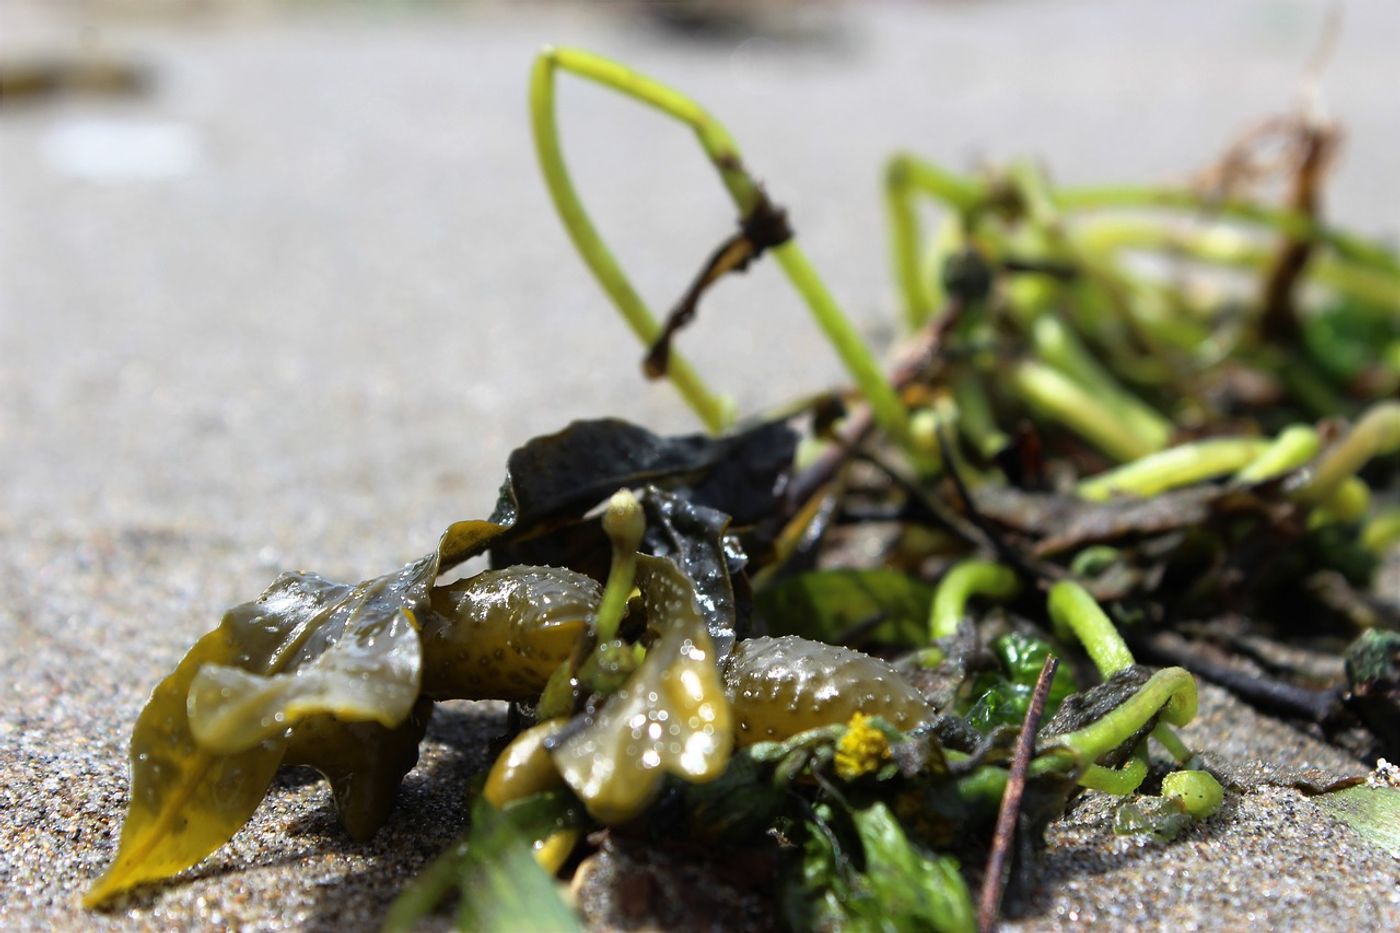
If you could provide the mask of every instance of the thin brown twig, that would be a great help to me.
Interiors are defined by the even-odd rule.
[[[1328,722],[1336,715],[1342,704],[1342,691],[1336,687],[1313,689],[1296,685],[1268,675],[1239,669],[1210,659],[1193,643],[1180,638],[1166,637],[1167,633],[1158,633],[1144,638],[1130,638],[1132,649],[1151,661],[1180,666],[1197,676],[1229,691],[1245,703],[1272,715],[1321,724]]]
[[[1262,300],[1264,310],[1260,326],[1266,335],[1282,340],[1296,338],[1299,329],[1294,292],[1314,251],[1315,242],[1308,238],[1286,237],[1280,247],[1264,286]],[[1338,146],[1340,135],[1333,126],[1314,117],[1306,117],[1299,121],[1296,131],[1300,153],[1287,205],[1292,209],[1314,221],[1319,217],[1322,183]]]
[[[1014,750],[1006,787],[1003,795],[979,900],[978,929],[983,933],[992,930],[999,916],[1002,898],[1009,871],[1008,859],[1017,824],[1031,757],[1040,720],[1043,715],[1050,687],[1059,662],[1055,655],[1048,655],[1040,673]]]
[[[759,200],[747,217],[741,219],[739,232],[725,239],[709,257],[680,300],[668,316],[661,331],[650,347],[643,363],[644,374],[651,380],[665,377],[668,370],[671,344],[676,334],[694,319],[700,299],[711,286],[727,275],[744,271],[768,249],[779,246],[792,239],[793,234],[784,209],[774,204],[760,191]]]

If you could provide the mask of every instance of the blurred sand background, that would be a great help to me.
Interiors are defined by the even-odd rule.
[[[394,826],[365,846],[342,837],[321,784],[284,779],[246,830],[177,885],[144,891],[104,916],[77,912],[76,895],[110,858],[125,801],[127,732],[149,691],[226,606],[253,597],[283,568],[361,580],[427,552],[447,523],[488,513],[510,448],[576,418],[611,413],[667,432],[696,426],[669,388],[640,380],[639,350],[573,253],[537,177],[524,101],[531,55],[544,42],[583,46],[621,59],[692,94],[728,125],[841,302],[880,347],[894,339],[894,315],[878,178],[885,156],[904,147],[958,169],[1033,154],[1064,183],[1176,180],[1205,165],[1245,126],[1293,105],[1327,7],[1306,2],[961,2],[786,5],[727,31],[701,36],[666,30],[632,4],[97,2],[0,0],[0,64],[100,61],[135,67],[147,83],[138,93],[65,92],[0,100],[0,921],[0,928],[371,928],[404,878],[455,835],[465,815],[457,793],[502,722],[498,707],[457,704],[437,719]],[[1281,768],[1320,768],[1333,778],[1365,767],[1206,689],[1203,722],[1191,732],[1240,783],[1223,815],[1169,848],[1112,838],[1092,794],[1058,827],[1031,926],[1132,925],[1381,929],[1400,925],[1397,862],[1353,836],[1292,790],[1257,784]],[[566,150],[585,201],[645,296],[666,308],[734,219],[687,132],[606,93],[565,80],[559,96]],[[1322,90],[1348,141],[1326,205],[1330,216],[1371,235],[1400,238],[1400,4],[1350,2]],[[773,267],[762,266],[717,288],[680,348],[748,413],[841,379],[835,360]]]

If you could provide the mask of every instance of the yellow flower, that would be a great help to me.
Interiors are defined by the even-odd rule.
[[[878,770],[881,765],[892,756],[887,738],[883,732],[872,724],[871,718],[860,712],[855,712],[838,744],[834,762],[837,776],[846,781],[852,781]]]

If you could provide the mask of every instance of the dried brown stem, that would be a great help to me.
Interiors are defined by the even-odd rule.
[[[1020,808],[1036,735],[1045,707],[1050,687],[1059,662],[1055,655],[1048,655],[1040,673],[1015,747],[1005,790],[1003,795],[979,900],[978,929],[983,933],[992,930],[999,916],[1002,898],[1009,871],[1009,855],[1020,813]]]
[[[643,369],[648,379],[658,379],[666,375],[669,364],[670,348],[674,335],[695,317],[701,297],[714,284],[726,275],[743,271],[768,249],[782,245],[794,236],[784,209],[773,204],[760,192],[759,199],[752,212],[740,222],[740,231],[729,237],[713,252],[665,321],[663,328],[651,346],[644,360]]]

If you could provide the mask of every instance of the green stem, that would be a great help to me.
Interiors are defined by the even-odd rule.
[[[662,332],[658,321],[632,285],[590,219],[568,174],[559,138],[555,104],[555,69],[560,67],[622,91],[692,123],[712,160],[725,151],[723,131],[701,130],[698,124],[709,126],[705,113],[663,86],[636,75],[626,69],[589,54],[566,49],[545,49],[535,61],[530,88],[530,107],[536,151],[545,182],[568,235],[596,279],[643,344],[650,346]],[[732,407],[712,392],[682,356],[672,353],[666,375],[711,432],[723,431],[733,421]],[[720,168],[727,185],[732,185],[730,174]]]
[[[995,813],[1004,792],[1008,775],[1005,768],[985,764],[957,782],[957,795],[960,800],[972,805],[979,805],[988,812]]]
[[[1061,189],[1053,196],[1063,210],[1082,210],[1156,208],[1190,211],[1209,217],[1220,217],[1257,224],[1299,239],[1312,239],[1326,244],[1348,259],[1394,273],[1400,273],[1400,259],[1382,247],[1361,238],[1325,227],[1306,215],[1297,212],[1234,199],[1215,199],[1190,190],[1127,186],[1107,186],[1075,189]]]
[[[1059,228],[1061,210],[1047,177],[1042,169],[1034,162],[1021,160],[1011,166],[1007,174],[1017,194],[1020,207],[1025,216],[1040,233],[1046,245],[1064,246],[1063,233]]]
[[[965,367],[958,367],[951,377],[952,394],[957,407],[957,421],[959,429],[984,460],[991,460],[1010,443],[1010,439],[997,425],[979,373]]]
[[[1260,438],[1214,438],[1179,445],[1147,456],[1082,481],[1078,485],[1075,492],[1082,498],[1093,501],[1104,501],[1116,495],[1152,496],[1164,491],[1189,485],[1214,477],[1234,473],[1249,464],[1270,448],[1272,441]]]
[[[1147,762],[1140,756],[1136,756],[1118,769],[1114,769],[1091,763],[1081,774],[1077,782],[1082,786],[1119,796],[1126,796],[1138,788],[1146,778],[1148,770]]]
[[[644,342],[651,343],[659,333],[659,325],[631,286],[585,213],[566,171],[559,142],[554,105],[554,74],[560,68],[623,94],[664,113],[693,129],[702,149],[717,171],[742,217],[749,217],[764,195],[743,165],[737,145],[726,129],[694,101],[663,84],[595,54],[576,49],[546,48],[537,58],[531,84],[531,111],[539,159],[552,197],[571,238],[605,290]],[[837,305],[796,243],[792,240],[772,250],[774,256],[832,344],[870,406],[874,417],[884,430],[910,451],[904,407],[859,333]],[[727,425],[730,415],[691,374],[674,378],[677,361],[672,358],[673,381],[713,431]]]
[[[962,178],[907,153],[899,153],[888,161],[885,173],[885,191],[894,275],[903,300],[906,324],[911,331],[921,328],[937,309],[937,296],[934,283],[920,274],[922,231],[914,201],[916,195],[922,193],[948,205],[965,218],[969,217],[985,199],[985,187],[977,182]]]
[[[1315,456],[1320,447],[1320,438],[1316,430],[1308,425],[1291,425],[1282,431],[1257,457],[1238,472],[1234,478],[1237,482],[1249,484],[1262,482],[1273,479],[1300,468]]]
[[[1147,220],[1115,218],[1083,225],[1077,233],[1086,249],[1101,255],[1124,249],[1148,250],[1183,254],[1201,262],[1251,269],[1263,273],[1276,261],[1276,253],[1233,228],[1214,228],[1207,230],[1176,230]],[[1323,254],[1309,264],[1308,279],[1351,297],[1385,308],[1400,308],[1400,273],[1357,263],[1337,256]]]
[[[1372,553],[1379,555],[1383,553],[1400,540],[1400,506],[1382,511],[1370,519],[1362,530],[1360,538],[1362,546]]]
[[[1184,764],[1190,761],[1196,756],[1167,724],[1159,723],[1152,732],[1152,737],[1168,751],[1177,763]]]
[[[863,338],[839,307],[796,242],[791,240],[772,250],[773,256],[787,275],[794,288],[805,301],[817,323],[834,347],[856,385],[864,396],[874,418],[881,428],[903,448],[921,469],[931,469],[928,458],[917,450],[910,436],[905,408]]]
[[[896,156],[886,165],[885,192],[891,256],[895,280],[902,299],[906,327],[911,333],[920,328],[933,313],[935,299],[920,273],[919,246],[922,239],[921,225],[915,208],[904,157]]]
[[[612,498],[602,521],[603,529],[611,541],[612,557],[610,571],[595,618],[595,635],[598,645],[605,645],[615,637],[634,585],[636,565],[636,553],[645,530],[645,518],[640,504],[629,490],[619,490]]]
[[[1063,579],[1051,588],[1048,599],[1049,614],[1056,632],[1062,639],[1072,632],[1082,644],[1099,671],[1105,677],[1135,663],[1132,655],[1112,622],[1089,593],[1079,583]]]
[[[1400,401],[1388,401],[1373,405],[1357,422],[1344,438],[1324,453],[1317,463],[1311,479],[1294,494],[1295,501],[1307,505],[1318,505],[1328,499],[1348,478],[1353,477],[1371,458],[1387,455],[1400,449]]]
[[[1092,393],[1056,369],[1032,360],[1024,360],[1011,371],[1012,389],[1038,414],[1064,424],[1115,460],[1126,461],[1151,454],[1155,449],[1136,436],[1122,418]]]
[[[1087,349],[1061,320],[1052,314],[1043,314],[1035,321],[1032,332],[1037,355],[1097,397],[1133,434],[1137,442],[1150,449],[1159,449],[1167,443],[1175,429],[1169,421],[1121,386],[1107,370],[1094,359]]]
[[[1129,739],[1160,712],[1162,720],[1172,725],[1185,725],[1194,718],[1197,707],[1197,693],[1194,677],[1182,667],[1171,667],[1158,671],[1131,697],[1112,711],[1091,724],[1073,732],[1051,737],[1046,741],[1068,748],[1083,760],[1092,762]]]
[[[965,614],[967,601],[975,595],[1004,600],[1012,597],[1019,591],[1019,582],[1015,573],[1009,568],[995,562],[980,560],[965,560],[950,569],[940,583],[933,600],[930,617],[930,630],[933,640],[955,634]]]

